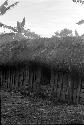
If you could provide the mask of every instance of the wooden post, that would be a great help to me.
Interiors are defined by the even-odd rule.
[[[33,72],[31,70],[30,75],[29,82],[32,89],[33,87]]]
[[[34,72],[33,77],[33,93],[35,91],[36,87],[37,74],[37,70],[34,70],[33,74]]]
[[[58,73],[56,71],[55,78],[55,84],[54,91],[56,95],[57,98],[57,90],[58,78]]]
[[[10,89],[10,67],[8,70],[8,89]]]
[[[27,67],[25,70],[25,80],[24,80],[26,85],[29,86],[29,69]]]
[[[79,102],[80,93],[81,87],[81,79],[79,79],[79,84],[77,90],[77,105]]]
[[[16,75],[15,69],[13,73],[13,79],[14,89],[15,91],[15,73]]]
[[[14,70],[12,74],[12,78],[13,90],[15,88],[14,79]]]
[[[51,97],[52,99],[56,97],[52,97],[54,96],[54,89],[55,85],[54,87],[55,83],[55,74],[53,69],[51,69],[51,77],[50,81],[51,91]]]
[[[15,90],[17,90],[19,86],[18,85],[18,70],[16,70],[15,75]]]
[[[51,69],[51,77],[50,82],[51,86],[53,86],[55,81],[55,78],[54,71],[55,70]]]
[[[61,96],[62,84],[62,74],[63,73],[59,72],[59,76],[58,79],[59,77],[58,82],[58,98],[61,102]],[[63,95],[65,96],[65,94]],[[65,98],[66,97],[64,97],[64,98]]]
[[[68,103],[72,102],[72,82],[70,74],[68,74]]]
[[[3,71],[1,71],[1,86],[3,87],[4,86],[3,81]]]
[[[76,104],[76,99],[77,91],[77,87],[76,86],[77,82],[74,78],[73,81],[73,103]]]
[[[81,79],[81,83],[80,90],[80,100],[81,104],[84,104],[84,79]]]
[[[67,84],[67,78],[66,74],[63,74],[62,72],[62,83],[61,96],[61,100],[65,102],[66,100],[66,96]]]
[[[12,89],[14,89],[14,69],[12,69],[11,75],[11,79]]]
[[[5,81],[6,88],[8,88],[7,84],[7,80],[8,74],[6,69],[5,73],[5,77],[4,81]]]
[[[2,82],[1,75],[1,69],[0,71],[0,84],[2,87],[2,83],[1,80]]]
[[[5,88],[4,77],[4,70],[2,76],[3,81],[3,85]]]
[[[10,68],[10,91],[12,88],[12,73]]]
[[[37,69],[36,82],[37,86],[40,85],[41,77],[41,68],[39,68]]]
[[[0,71],[0,80],[1,86],[3,86],[3,82],[2,71]]]
[[[41,78],[41,68],[39,68],[41,67],[37,68],[36,72],[35,70],[35,75],[36,79],[33,84],[33,90],[35,94],[38,90],[40,86]]]
[[[74,88],[73,95],[73,103],[76,104],[76,88]]]
[[[21,71],[20,83],[21,88],[23,85],[24,80],[23,69]]]

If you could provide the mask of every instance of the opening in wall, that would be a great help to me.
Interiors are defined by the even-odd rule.
[[[50,84],[50,82],[51,74],[50,69],[42,67],[44,68],[42,68],[41,77],[41,84],[44,85]]]

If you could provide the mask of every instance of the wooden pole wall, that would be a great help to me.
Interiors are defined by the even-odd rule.
[[[3,70],[0,70],[0,80],[1,86],[2,86],[11,90],[15,89],[16,90],[20,90],[20,88],[21,88],[27,85],[27,86],[31,88],[34,93],[42,86],[41,83],[41,79],[43,79],[42,72],[42,67],[32,68],[32,65],[31,67],[25,66],[23,67],[11,68],[9,67]],[[61,101],[70,103],[71,102],[78,104],[79,101],[81,97],[80,96],[81,90],[84,91],[84,80],[83,80],[80,78],[77,79],[77,80],[70,75],[70,73],[57,72],[52,69],[51,68],[51,72],[50,76],[51,76],[49,85],[50,89],[51,96],[54,96],[56,99]],[[46,76],[45,73],[47,73],[46,71],[44,74],[46,78]],[[45,91],[48,91],[46,90],[47,88],[47,84],[46,87]],[[48,79],[47,77],[46,80]]]

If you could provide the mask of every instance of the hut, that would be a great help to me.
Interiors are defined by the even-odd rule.
[[[24,90],[27,94],[34,93],[32,94],[44,97],[43,96],[53,100],[65,102],[78,104],[79,103],[84,103],[84,43],[81,38],[71,37],[61,39],[57,38],[49,38],[51,39],[45,38],[41,38],[32,40],[28,39],[24,40],[17,41],[19,40],[4,43],[0,45],[0,80],[2,88],[4,88],[12,90],[17,90],[19,91]]]

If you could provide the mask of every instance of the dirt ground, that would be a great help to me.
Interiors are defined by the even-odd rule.
[[[2,125],[29,125],[45,124],[79,124],[84,124],[84,105],[75,105],[59,104],[53,105],[53,103],[47,100],[37,99],[29,97],[23,97],[20,93],[16,92],[9,92],[2,90],[0,90],[1,102],[1,121]]]

